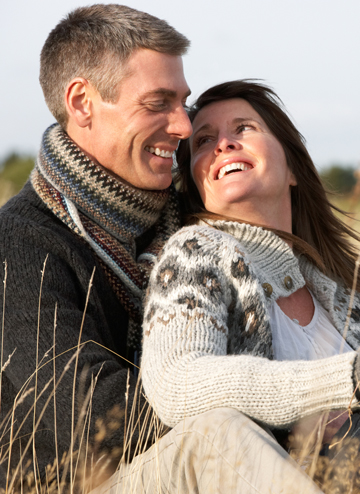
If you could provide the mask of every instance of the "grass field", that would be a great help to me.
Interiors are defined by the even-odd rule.
[[[338,195],[329,197],[330,201],[337,207],[348,214],[346,216],[342,214],[335,212],[336,215],[349,226],[353,229],[360,234],[360,193],[359,195],[356,190],[353,193],[345,196]],[[356,244],[356,241],[352,239],[352,242]],[[360,242],[358,246],[360,250]]]

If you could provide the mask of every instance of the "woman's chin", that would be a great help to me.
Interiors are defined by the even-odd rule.
[[[259,202],[247,194],[240,194],[238,190],[232,190],[228,189],[222,193],[221,197],[211,201],[205,202],[205,207],[207,211],[217,214],[231,217],[240,218],[241,212],[248,211],[246,210],[253,211],[256,209],[256,205]]]

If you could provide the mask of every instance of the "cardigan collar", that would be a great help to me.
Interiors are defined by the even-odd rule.
[[[268,301],[274,301],[279,297],[286,297],[306,284],[327,310],[331,312],[337,286],[336,282],[330,279],[323,273],[304,255],[296,256],[290,246],[275,233],[260,227],[238,222],[219,220],[205,220],[207,224],[236,238],[244,248],[244,252],[252,264],[257,275],[262,284],[267,283],[271,284],[273,291]],[[290,288],[288,277],[291,276]]]
[[[271,294],[267,293],[267,301],[273,302],[280,297],[286,297],[300,288],[304,286],[306,282],[302,270],[300,266],[307,263],[303,255],[301,264],[291,248],[284,240],[274,233],[261,227],[254,226],[244,223],[220,220],[206,220],[203,224],[209,225],[235,238],[243,247],[245,259],[249,261],[266,293],[266,284],[271,286]]]

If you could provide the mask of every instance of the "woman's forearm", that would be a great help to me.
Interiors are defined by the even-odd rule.
[[[171,353],[163,346],[166,353],[162,355],[149,342],[144,353],[143,368],[143,383],[148,398],[162,420],[168,425],[173,426],[187,416],[192,416],[217,407],[233,407],[253,418],[272,427],[285,428],[303,417],[325,410],[347,408],[351,402],[353,391],[352,375],[355,352],[316,361],[272,361],[263,358],[244,355],[234,356],[208,355],[201,351],[182,354],[177,350]],[[162,345],[153,334],[153,342],[157,349]]]

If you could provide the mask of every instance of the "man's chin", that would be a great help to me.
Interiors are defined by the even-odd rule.
[[[172,176],[167,174],[165,175],[164,173],[164,176],[159,176],[152,180],[147,183],[144,182],[143,187],[140,187],[146,190],[154,190],[160,191],[169,188],[172,182]]]

